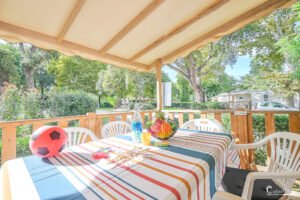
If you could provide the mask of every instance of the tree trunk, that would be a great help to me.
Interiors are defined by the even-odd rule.
[[[96,107],[100,108],[101,106],[101,96],[102,95],[98,94],[98,106]]]
[[[195,98],[195,102],[199,103],[204,102],[204,97],[203,90],[199,87],[195,86],[197,87],[192,87],[192,88],[194,91]]]
[[[33,68],[29,68],[28,70],[28,68],[23,71],[25,71],[24,75],[25,73],[26,84],[26,88],[29,89],[33,89],[35,88],[34,83],[34,78],[33,76],[34,72]]]

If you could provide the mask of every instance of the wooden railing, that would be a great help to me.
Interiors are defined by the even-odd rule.
[[[2,148],[1,163],[2,163],[8,160],[16,158],[17,140],[17,127],[29,125],[32,126],[32,132],[42,126],[50,124],[54,124],[59,126],[63,128],[68,127],[70,122],[77,122],[78,126],[81,127],[87,128],[91,130],[95,133],[97,137],[101,138],[101,132],[102,126],[106,123],[110,121],[120,120],[125,121],[129,121],[133,114],[133,112],[114,112],[105,114],[88,113],[85,115],[73,116],[61,117],[46,119],[36,119],[17,121],[0,122],[0,129],[2,129]],[[141,114],[144,120],[147,119],[152,118],[152,114],[156,111],[142,111]]]
[[[300,111],[244,111],[222,110],[211,110],[207,111],[191,110],[164,110],[167,116],[172,119],[177,118],[180,127],[186,121],[198,118],[213,118],[222,123],[222,116],[226,115],[230,116],[230,125],[231,133],[236,140],[237,143],[249,143],[253,142],[253,125],[252,118],[253,114],[261,114],[265,116],[265,134],[268,135],[275,132],[275,121],[274,114],[287,114],[289,117],[289,132],[300,133]],[[0,122],[0,129],[2,129],[2,152],[1,159],[2,163],[7,160],[16,158],[16,146],[17,128],[20,126],[31,125],[33,131],[42,126],[50,123],[54,123],[63,128],[68,127],[70,122],[75,121],[77,122],[78,126],[87,128],[91,130],[101,139],[101,130],[103,125],[108,122],[117,120],[130,121],[134,112],[113,112],[104,114],[89,113],[86,115],[63,117],[47,119],[38,119],[17,121],[5,122]],[[254,158],[254,153],[251,149],[250,151],[244,151],[240,152],[241,162],[241,168],[250,168],[255,169]],[[155,111],[150,110],[141,112],[143,123],[151,119],[155,115]]]

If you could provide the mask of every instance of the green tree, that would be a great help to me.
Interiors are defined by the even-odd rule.
[[[99,95],[106,94],[106,99],[115,107],[119,105],[120,101],[124,99],[128,99],[139,100],[145,98],[154,98],[156,94],[156,77],[154,73],[147,73],[139,72],[111,66],[108,66],[107,69],[99,73],[98,80],[96,87]],[[167,74],[163,73],[163,81],[171,81]]]
[[[171,80],[167,73],[163,71],[162,72],[162,82],[171,82]],[[154,74],[153,75],[156,77]]]
[[[22,92],[21,101],[21,108],[20,119],[34,119],[46,117],[43,112],[45,108],[44,104],[46,103],[45,100],[41,99],[40,96],[39,91],[35,89],[30,89],[32,90],[27,90]]]
[[[128,77],[126,77],[126,69],[114,67],[112,66],[108,66],[106,70],[100,73],[99,72],[99,76],[97,84],[97,88],[102,90],[101,92],[109,96],[115,96],[119,98],[117,99],[121,99],[126,97],[128,93]]]
[[[269,89],[287,98],[289,106],[294,106],[294,96],[296,93],[300,94],[300,86],[299,81],[295,80],[295,77],[297,77],[299,64],[297,55],[299,47],[297,42],[299,38],[299,31],[297,27],[299,23],[299,3],[288,9],[281,9],[260,20],[249,25],[239,31],[240,53],[250,55],[251,61],[251,68],[250,75],[245,78],[242,85],[243,88]]]
[[[177,59],[174,63],[166,65],[170,68],[174,70],[183,76],[189,83],[194,93],[196,103],[197,102],[204,102],[205,98],[203,84],[203,79],[210,74],[218,75],[223,73],[225,68],[228,64],[232,64],[236,61],[237,53],[237,44],[235,43],[235,39],[236,35],[230,35],[224,37],[220,40],[216,42],[208,44],[202,48],[191,53],[185,57]]]
[[[60,55],[58,59],[52,59],[48,67],[48,71],[55,76],[55,81],[58,88],[63,88],[73,90],[81,90],[87,92],[96,94],[96,90],[95,86],[98,79],[98,74],[101,70],[105,69],[105,65],[97,61],[87,60],[77,56],[73,57],[66,56]]]
[[[1,44],[0,47],[0,86],[4,86],[3,85],[4,82],[8,82],[20,85],[21,76],[20,71],[20,54],[19,54],[17,49],[11,45],[9,44]]]
[[[51,57],[50,56],[49,51],[43,50],[29,44],[19,43],[18,45],[20,54],[21,56],[21,63],[22,69],[25,79],[26,87],[27,89],[31,89],[35,88],[34,81],[34,74],[35,70],[39,68],[43,68],[45,69]]]
[[[189,83],[182,75],[178,74],[177,73],[176,87],[178,90],[178,101],[181,102],[187,102],[191,101],[191,95],[189,94],[192,94],[192,90],[189,84]]]
[[[156,85],[156,77],[154,73],[148,73],[136,72],[128,70],[127,69],[126,73],[128,85],[128,97],[131,97],[136,100],[143,98],[153,98],[155,97]],[[168,76],[164,76],[166,81],[167,80]]]
[[[1,89],[0,104],[0,119],[2,120],[6,120],[10,121],[19,119],[21,112],[21,97],[22,93],[21,92],[15,85],[9,84],[5,84],[3,88]]]
[[[177,83],[172,82],[172,95],[171,93],[172,97],[172,102],[179,102],[180,100],[180,92],[178,88],[177,87]]]
[[[206,99],[208,100],[222,92],[229,92],[235,90],[237,87],[237,80],[236,80],[231,76],[230,76],[225,73],[221,73],[223,74],[214,75],[216,74],[211,74],[203,78],[203,85],[205,96]]]
[[[41,93],[41,97],[44,98],[45,92],[45,90],[49,89],[54,83],[54,79],[53,75],[49,74],[48,71],[42,68],[39,68],[35,70],[34,75],[34,83],[35,87],[39,89]]]

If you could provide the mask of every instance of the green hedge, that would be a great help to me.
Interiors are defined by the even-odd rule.
[[[265,119],[264,115],[260,115],[256,114],[258,115],[253,115],[253,124],[254,136],[254,140],[255,142],[260,140],[264,138],[265,136]],[[288,115],[276,115],[274,116],[275,120],[275,131],[288,131],[289,129],[289,120]],[[255,163],[258,165],[266,166],[267,156],[266,147],[265,145],[255,150]]]
[[[25,91],[20,90],[12,85],[8,85],[5,89],[0,98],[0,120],[4,120],[8,121],[13,120],[32,119],[39,118],[49,118],[53,117],[62,116],[83,115],[89,112],[95,112],[97,105],[97,97],[91,94],[85,92],[75,91],[53,91],[48,94],[47,98],[41,99],[39,92],[35,90]],[[32,131],[32,126],[22,126],[17,128],[17,155],[18,157],[27,155],[31,154],[29,147],[29,137]],[[0,154],[1,156],[2,142],[2,138],[1,134],[2,130],[0,128]]]
[[[224,109],[224,108],[221,103],[217,102],[207,102],[203,103],[189,102],[172,102],[172,106],[168,108],[175,108],[189,109],[202,110],[207,110],[220,109]]]
[[[52,92],[46,102],[47,112],[51,117],[62,116],[82,115],[87,113],[90,112],[95,112],[95,111],[97,107],[97,98],[96,96],[89,93],[84,92],[80,91],[61,91],[59,92]]]
[[[60,91],[54,90],[47,94],[47,97],[41,98],[40,94],[37,90],[33,90],[25,91],[19,89],[12,85],[8,85],[0,97],[0,120],[8,121],[13,120],[33,119],[40,118],[46,118],[64,116],[83,115],[89,112],[95,112],[97,105],[98,101],[96,96],[92,94],[80,91]]]

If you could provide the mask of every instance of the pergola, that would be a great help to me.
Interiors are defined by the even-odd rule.
[[[177,58],[183,56],[196,49],[210,42],[216,41],[225,35],[235,31],[249,23],[261,18],[276,9],[291,6],[297,0],[25,0],[0,0],[0,38],[12,42],[27,42],[41,48],[57,50],[67,55],[76,55],[114,65],[140,71],[150,71],[156,68],[157,78],[157,99],[158,109],[162,109],[161,69],[162,65],[173,61]]]

